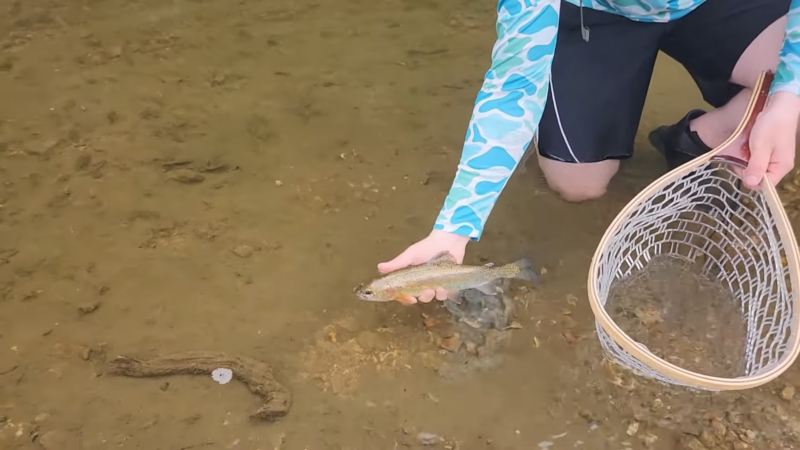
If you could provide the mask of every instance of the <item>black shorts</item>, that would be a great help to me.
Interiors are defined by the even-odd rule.
[[[581,36],[580,8],[562,0],[558,35],[552,70],[550,90],[539,129],[538,146],[540,155],[553,160],[584,163],[613,159],[624,159],[632,156],[634,143],[658,51],[662,51],[684,66],[697,84],[706,102],[715,107],[724,105],[743,88],[729,81],[739,58],[754,39],[772,23],[788,13],[791,0],[709,0],[682,18],[668,23],[646,23],[633,21],[615,14],[583,8],[584,22],[591,31],[588,43]]]

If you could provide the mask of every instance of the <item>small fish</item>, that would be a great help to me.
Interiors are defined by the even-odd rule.
[[[358,285],[354,291],[358,298],[368,301],[386,302],[395,300],[405,304],[414,303],[417,296],[427,289],[443,288],[447,290],[450,298],[455,298],[458,292],[473,288],[490,295],[496,294],[496,282],[501,279],[521,279],[534,284],[538,283],[538,275],[532,270],[530,260],[524,259],[502,266],[495,266],[491,263],[484,266],[459,265],[449,252],[442,252],[424,264],[405,268],[388,274],[365,285]]]

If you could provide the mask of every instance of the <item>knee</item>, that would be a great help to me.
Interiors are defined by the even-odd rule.
[[[607,192],[607,183],[582,183],[578,182],[574,183],[566,182],[562,180],[555,180],[547,179],[548,186],[564,200],[573,203],[579,203],[599,199]]]
[[[559,194],[562,199],[569,202],[582,202],[597,199],[603,196],[606,192],[608,184],[619,168],[619,160],[609,160],[593,163],[581,163],[577,164],[551,160],[540,156],[539,163],[548,185],[552,190]]]

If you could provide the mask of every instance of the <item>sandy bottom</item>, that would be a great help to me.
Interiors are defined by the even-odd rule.
[[[495,37],[495,4],[476,2],[449,4],[427,1],[199,0],[7,0],[0,9],[0,449],[195,449],[296,450],[424,448],[493,449],[797,449],[800,427],[794,389],[800,378],[796,368],[764,388],[738,393],[700,395],[651,383],[603,362],[585,289],[589,261],[606,226],[633,195],[664,172],[662,161],[643,138],[653,127],[678,120],[689,108],[704,106],[685,71],[666,59],[658,61],[634,158],[624,164],[603,200],[577,205],[562,202],[546,188],[534,159],[510,181],[481,241],[469,246],[469,263],[512,261],[526,256],[547,271],[539,288],[513,290],[515,326],[490,338],[488,350],[471,352],[467,341],[454,353],[452,316],[441,304],[407,307],[358,301],[351,289],[374,275],[376,266],[428,232],[451,183],[475,97],[488,64]],[[239,355],[264,364],[293,397],[289,413],[273,423],[249,418],[265,402],[237,380],[221,386],[207,374],[136,378],[114,375],[107,364],[119,355],[142,360],[191,351]],[[788,186],[783,194],[790,204],[798,197]]]

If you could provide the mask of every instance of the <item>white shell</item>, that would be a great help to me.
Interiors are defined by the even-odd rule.
[[[226,384],[232,380],[233,374],[231,370],[226,368],[219,368],[212,371],[211,375],[213,380],[220,384]]]

